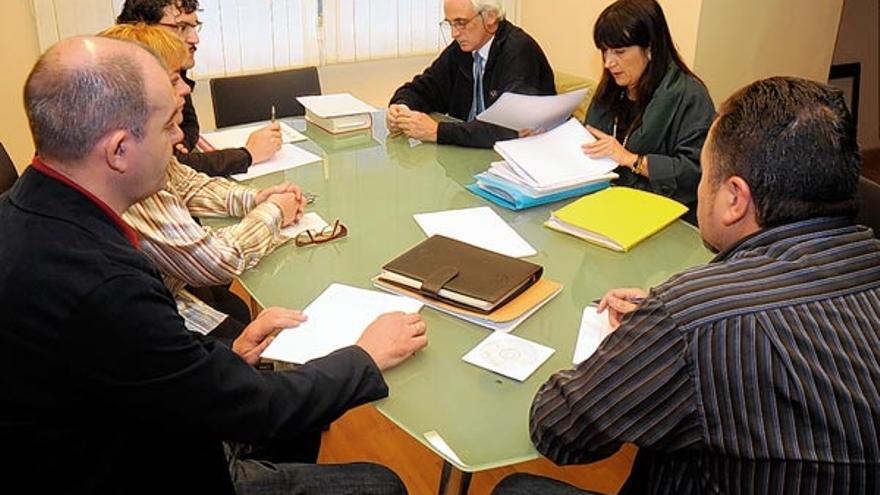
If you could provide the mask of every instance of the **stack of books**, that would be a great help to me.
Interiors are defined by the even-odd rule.
[[[372,113],[378,110],[348,93],[340,93],[327,95],[296,97],[306,110],[305,119],[332,134],[346,133],[372,128]]]
[[[502,207],[517,210],[579,196],[598,191],[607,187],[617,176],[613,171],[618,165],[608,158],[592,159],[583,153],[581,146],[596,139],[576,120],[572,119],[546,133],[524,138],[497,142],[494,148],[505,160],[493,163],[490,169],[475,176],[476,182],[466,187],[472,192]]]
[[[509,331],[561,291],[562,285],[542,278],[543,268],[539,265],[484,249],[441,235],[433,235],[383,266],[380,274],[373,280],[375,285],[385,290],[414,298],[434,308],[477,324],[498,330]]]

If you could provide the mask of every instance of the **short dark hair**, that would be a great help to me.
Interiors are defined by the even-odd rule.
[[[792,77],[775,77],[755,82],[736,92],[723,103],[717,116],[707,144],[715,165],[710,178],[713,184],[732,176],[739,176],[748,183],[756,209],[757,223],[764,228],[821,216],[855,216],[858,210],[857,194],[861,163],[855,123],[840,90],[820,83]]]
[[[175,6],[185,13],[190,13],[199,10],[199,0],[126,0],[119,15],[117,16],[116,21],[119,24],[127,24],[141,22],[149,24],[155,24],[159,23],[164,15],[164,9],[169,6]]]
[[[25,107],[36,149],[40,155],[64,161],[84,159],[104,135],[115,130],[122,129],[129,130],[137,139],[141,139],[150,111],[146,93],[143,72],[137,61],[124,54],[111,54],[98,61],[87,66],[72,67],[59,61],[51,49],[38,60],[28,77],[24,91]]]
[[[671,64],[675,64],[680,70],[696,79],[700,80],[684,63],[673,42],[663,10],[656,0],[618,0],[604,9],[595,23],[593,35],[595,46],[602,51],[611,48],[638,46],[645,49],[650,48],[651,60],[638,83],[636,105],[640,111],[648,104]],[[598,103],[611,110],[612,114],[617,115],[622,112],[622,106],[627,104],[621,96],[621,91],[626,91],[617,86],[608,70],[604,68],[594,99]],[[630,129],[636,128],[640,123],[637,118]]]

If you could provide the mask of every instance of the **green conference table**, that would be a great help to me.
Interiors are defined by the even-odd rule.
[[[425,307],[421,313],[428,326],[429,346],[403,364],[385,373],[391,396],[373,404],[384,415],[444,460],[440,492],[466,493],[471,473],[528,461],[539,457],[528,436],[528,418],[531,401],[540,385],[554,372],[570,367],[583,306],[612,288],[630,286],[647,288],[684,269],[706,262],[712,255],[703,247],[696,229],[680,220],[625,254],[601,248],[541,226],[551,213],[566,202],[515,212],[491,207],[539,252],[528,260],[544,266],[544,276],[565,284],[562,292],[515,330],[515,334],[557,350],[526,382],[518,382],[461,361],[462,356],[489,335],[489,330]],[[368,289],[384,263],[426,238],[411,215],[415,213],[489,205],[463,187],[499,156],[493,152],[425,143],[413,146],[405,136],[387,138],[382,115],[374,118],[373,131],[347,136],[332,136],[300,119],[287,121],[311,139],[295,144],[324,157],[324,161],[253,179],[250,184],[259,188],[287,180],[318,196],[311,208],[331,224],[337,217],[350,228],[348,237],[317,246],[298,248],[290,241],[243,275],[240,281],[261,306],[305,307],[333,281]],[[439,451],[424,438],[424,432],[437,431],[461,460],[461,464]]]

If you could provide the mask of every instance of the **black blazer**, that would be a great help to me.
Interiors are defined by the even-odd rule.
[[[175,150],[175,155],[179,162],[185,164],[198,171],[210,176],[226,176],[239,173],[244,173],[252,163],[252,158],[249,152],[244,148],[233,148],[202,152],[195,151],[200,135],[200,127],[198,119],[192,100],[191,95],[186,95],[183,110],[183,120],[180,126],[184,134],[183,144],[189,152],[181,153]],[[181,72],[181,76],[190,88],[194,88],[195,82],[185,76],[185,72]]]
[[[483,76],[484,103],[487,109],[505,92],[538,95],[556,95],[553,72],[547,59],[537,42],[521,29],[507,21],[502,21],[492,43]],[[473,57],[471,53],[463,52],[457,43],[453,41],[424,72],[397,90],[391,99],[390,104],[405,104],[412,110],[447,114],[460,120],[466,120],[470,112],[473,96]],[[437,143],[489,148],[497,141],[518,137],[516,131],[477,121],[460,123],[440,122]]]
[[[116,224],[97,205],[72,188],[30,167],[0,203],[0,442],[9,454],[2,471],[28,483],[28,492],[94,494],[121,493],[233,493],[221,441],[226,440],[261,444],[270,440],[291,441],[330,422],[355,405],[387,396],[387,388],[378,369],[363,349],[350,347],[287,372],[260,372],[245,363],[227,347],[186,331],[173,299],[149,259],[130,245]]]

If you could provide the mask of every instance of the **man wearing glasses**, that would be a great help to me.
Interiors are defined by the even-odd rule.
[[[554,75],[546,57],[536,41],[521,29],[505,19],[501,0],[444,0],[444,19],[440,24],[447,40],[455,39],[424,72],[398,89],[392,97],[386,117],[386,123],[390,132],[402,132],[412,138],[444,144],[491,148],[496,141],[518,137],[516,131],[477,121],[475,117],[491,105],[505,92],[539,95],[555,95]],[[431,112],[446,114],[463,121],[459,123],[437,122],[426,114]]]
[[[212,176],[223,176],[245,172],[250,165],[270,159],[281,147],[281,136],[279,124],[273,123],[252,133],[243,148],[225,149],[200,153],[193,152],[199,138],[200,127],[191,96],[187,95],[183,111],[183,121],[180,126],[184,133],[184,139],[177,147],[175,154],[179,161],[199,171]],[[124,24],[141,22],[152,25],[157,25],[172,31],[186,44],[190,55],[180,75],[191,88],[195,85],[194,81],[186,77],[186,72],[195,65],[194,57],[200,39],[198,34],[202,25],[198,18],[199,0],[126,0],[117,19],[117,23]]]

